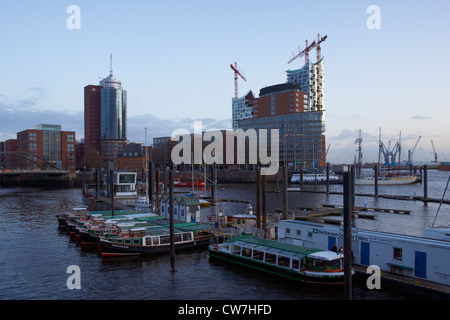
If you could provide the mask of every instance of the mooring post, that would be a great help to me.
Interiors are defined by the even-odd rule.
[[[153,199],[154,189],[154,176],[153,163],[154,162],[150,161],[148,163],[148,182],[147,189],[149,204],[152,211],[153,209]]]
[[[375,182],[374,184],[375,188],[375,197],[378,198],[378,165],[375,165],[374,168],[375,174],[374,172]]]
[[[169,206],[170,214],[170,254],[172,269],[173,267],[175,258],[175,254],[174,233],[174,202],[173,181],[173,172],[171,169],[169,172],[169,196],[170,202]]]
[[[114,185],[115,187],[114,178],[114,170],[110,170],[109,172],[110,178],[109,180],[110,182],[111,201],[111,206],[112,216],[115,216],[115,212],[114,197],[115,190]]]
[[[159,168],[156,168],[155,173],[155,189],[156,207],[156,212],[159,213],[159,189],[160,173]]]
[[[256,226],[258,230],[261,228],[261,181],[260,168],[258,167],[256,171],[256,216],[257,220],[256,222]]]
[[[283,220],[287,220],[288,218],[288,192],[287,188],[288,184],[288,175],[287,166],[284,166],[283,169],[282,182],[283,186]]]
[[[329,192],[329,175],[330,169],[330,165],[327,161],[326,168],[326,193],[328,196]]]
[[[427,165],[424,165],[423,168],[423,180],[422,178],[423,183],[423,187],[424,197],[423,195],[424,201],[424,203],[426,206],[428,197],[427,182]]]
[[[267,216],[267,177],[268,176],[264,175],[262,177],[262,227],[264,231],[264,237],[266,236]]]
[[[344,296],[346,300],[352,300],[352,265],[351,230],[352,220],[351,222],[352,206],[352,175],[353,171],[350,166],[344,166],[343,194],[344,212],[344,279]]]

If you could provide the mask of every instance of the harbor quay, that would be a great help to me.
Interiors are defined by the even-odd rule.
[[[368,230],[361,228],[353,228],[352,242],[353,262],[356,273],[354,278],[365,284],[370,274],[366,273],[370,266],[378,266],[380,271],[381,285],[385,287],[390,287],[429,298],[448,299],[450,294],[449,283],[450,276],[448,268],[450,254],[450,245],[448,241],[426,238],[421,235],[403,235],[399,233]],[[338,217],[335,221],[327,220],[320,222],[314,222],[313,211],[321,211],[315,203],[316,208],[310,208],[302,210],[289,209],[288,212],[293,214],[295,218],[283,220],[276,206],[272,206],[274,210],[268,209],[271,220],[276,222],[276,232],[272,233],[277,241],[324,250],[333,250],[334,244],[339,248],[343,248],[343,240],[342,221]],[[401,197],[385,197],[390,203],[391,209],[382,206],[377,208],[364,206],[355,208],[360,211],[355,215],[355,219],[362,220],[371,219],[375,225],[382,212],[390,212],[390,215],[402,216],[406,219],[415,213],[412,208],[425,205],[422,201],[409,198],[403,201]],[[253,196],[255,187],[250,183],[245,184],[221,184],[222,193],[216,203],[212,205],[208,212],[213,208],[220,208],[224,203],[245,204],[253,204],[255,200]],[[323,191],[318,191],[311,186],[298,192],[289,192],[291,196],[311,194],[327,194]],[[237,186],[238,190],[244,190],[248,198],[224,196]],[[342,198],[342,192],[337,190],[341,186],[334,186],[335,190],[326,197]],[[335,204],[321,204],[324,208],[328,207],[338,212],[342,210]],[[377,201],[375,197],[362,193],[356,193],[356,198],[365,198],[369,197]],[[191,189],[176,189],[179,194],[188,193]],[[360,212],[371,210],[375,213],[369,217]],[[277,188],[277,183],[275,179],[270,185],[273,191]],[[276,197],[283,192],[272,192],[272,197]],[[224,212],[232,216],[238,212]],[[111,199],[101,198],[106,204]],[[302,208],[295,203],[292,207]],[[306,221],[303,211],[308,215]],[[399,217],[391,222],[398,221]]]

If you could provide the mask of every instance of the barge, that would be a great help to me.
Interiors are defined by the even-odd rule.
[[[288,244],[272,240],[260,238],[253,235],[244,234],[244,235],[227,239],[221,244],[211,244],[208,248],[210,257],[219,259],[237,264],[243,266],[266,272],[300,282],[319,284],[336,285],[344,285],[343,254],[338,252],[322,250]]]

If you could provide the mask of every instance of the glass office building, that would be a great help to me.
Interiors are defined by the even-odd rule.
[[[102,158],[115,158],[120,150],[126,145],[126,121],[127,99],[127,92],[123,89],[120,81],[115,78],[111,72],[109,76],[101,81],[100,80],[101,94],[101,152]]]

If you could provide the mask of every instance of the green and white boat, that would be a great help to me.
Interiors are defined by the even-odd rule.
[[[256,237],[255,235],[244,235],[228,239],[221,244],[212,244],[208,247],[210,257],[219,259],[284,277],[289,279],[307,283],[313,283],[337,285],[341,285],[344,283],[343,254],[338,252],[319,250]]]

